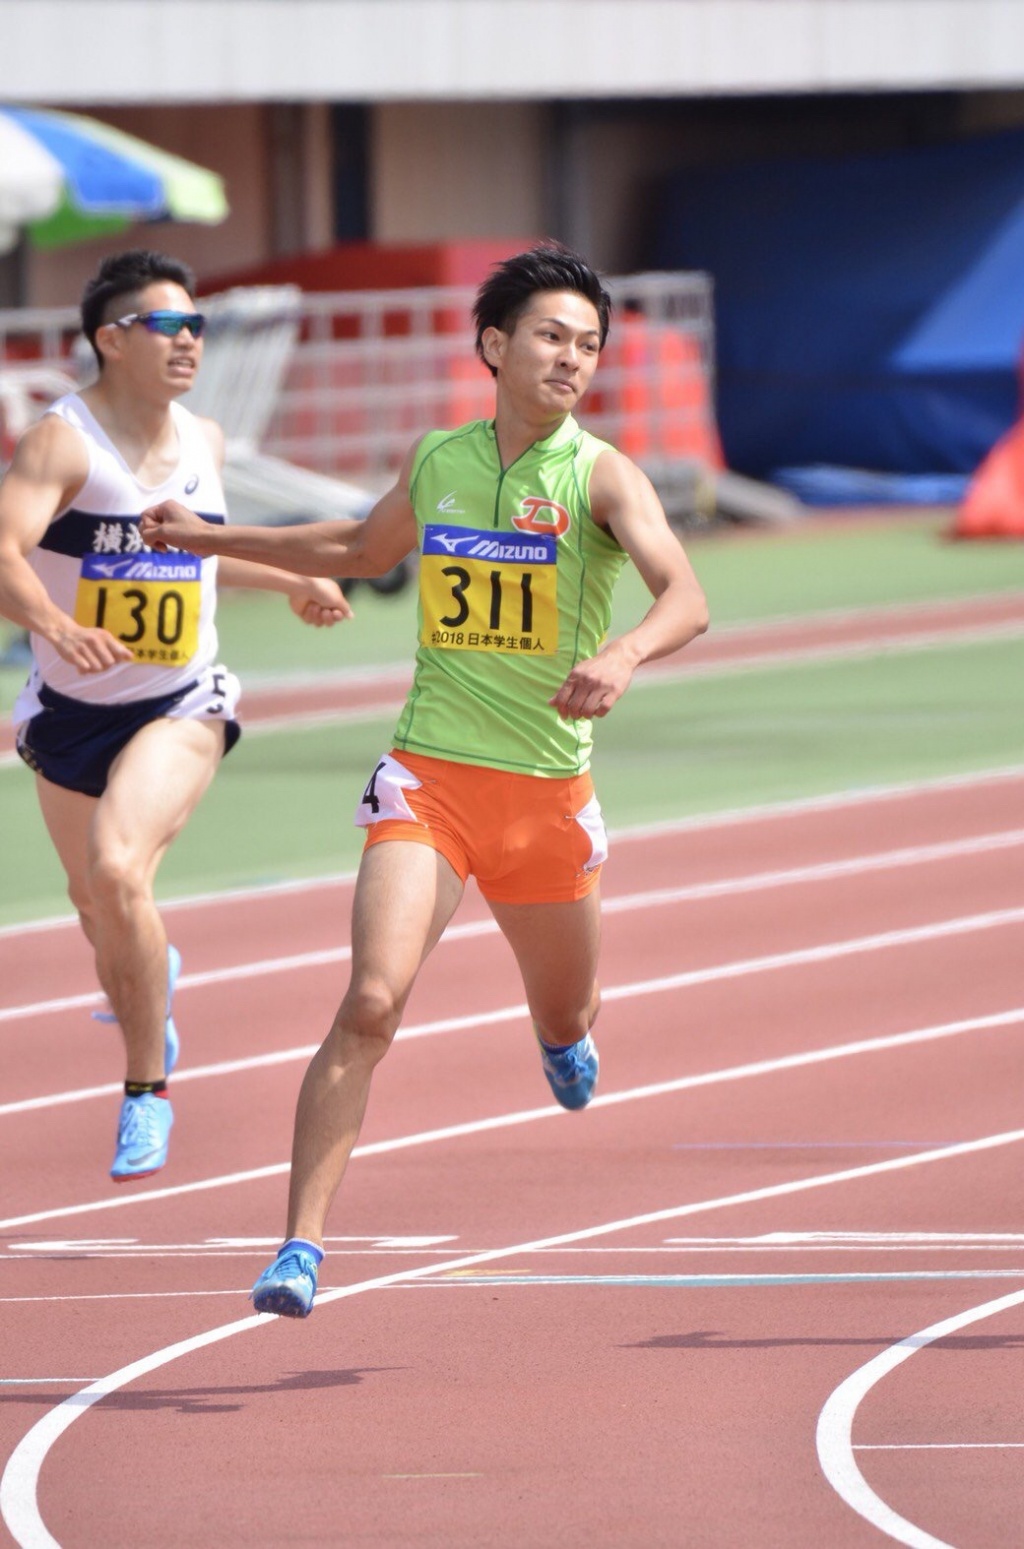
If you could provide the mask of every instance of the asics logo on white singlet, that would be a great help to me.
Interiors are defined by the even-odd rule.
[[[456,506],[455,501],[457,497],[457,493],[453,490],[441,498],[438,502],[436,507],[437,511],[446,514],[465,514],[464,509]]]

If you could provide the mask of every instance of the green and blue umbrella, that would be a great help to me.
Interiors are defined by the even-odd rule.
[[[33,246],[42,249],[68,245],[89,237],[120,231],[139,221],[169,220],[215,224],[229,214],[223,182],[217,174],[94,119],[82,115],[47,109],[0,106],[0,253],[12,249],[23,234]]]

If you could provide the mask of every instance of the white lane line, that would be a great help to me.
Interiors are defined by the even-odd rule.
[[[879,656],[950,649],[988,643],[1002,639],[1017,639],[1024,633],[1024,620],[1009,620],[987,624],[966,624],[949,628],[940,627],[908,633],[899,630],[875,636],[868,640],[762,649],[731,658],[683,663],[636,676],[633,682],[649,687],[686,681],[692,678],[728,676],[785,668],[866,660]]]
[[[839,860],[741,875],[717,881],[613,895],[602,900],[602,913],[608,915],[756,893],[777,888],[833,881],[872,873],[1001,852],[1024,845],[1024,829],[1010,829],[945,842],[907,847]],[[178,990],[349,961],[351,946],[344,945],[306,953],[258,960],[201,973],[181,973],[178,982]],[[98,990],[0,1008],[0,1023],[103,1004],[104,998]],[[441,939],[441,945],[499,932],[493,918],[452,924]]]
[[[979,607],[998,607],[1005,603],[1024,605],[1024,589],[1012,584],[993,590],[890,602],[853,604],[839,607],[769,615],[762,619],[752,619],[723,626],[718,632],[733,638],[767,629],[826,625],[834,621],[855,620],[883,621],[888,618],[915,617],[933,612]]]
[[[967,623],[908,633],[904,631],[880,633],[867,640],[769,647],[730,657],[707,660],[689,660],[683,665],[657,666],[635,676],[630,687],[638,689],[670,689],[698,679],[741,676],[810,666],[835,665],[851,661],[859,662],[896,654],[910,654],[956,649],[1020,638],[1024,633],[1024,620],[987,623]],[[406,696],[399,692],[392,700],[357,706],[288,711],[245,721],[245,732],[248,737],[292,731],[299,732],[395,719]],[[0,755],[0,769],[20,761],[17,753]]]
[[[796,817],[804,814],[838,811],[856,807],[1014,782],[1024,778],[1024,764],[877,786],[697,814],[611,830],[610,837],[616,846],[634,841]],[[357,872],[352,871],[162,899],[160,903],[161,913],[211,906],[218,907],[225,903],[313,892],[354,883]],[[78,927],[77,916],[68,914],[0,926],[0,939]]]
[[[619,1272],[563,1274],[525,1271],[517,1267],[508,1271],[462,1273],[426,1283],[429,1289],[505,1287],[570,1286],[590,1287],[623,1286],[646,1288],[726,1289],[730,1288],[823,1286],[928,1281],[1015,1279],[1019,1283],[1024,1276],[1023,1268],[873,1272],[856,1272],[666,1273]]]
[[[324,1292],[317,1300],[318,1315],[328,1304],[374,1290],[472,1268],[516,1256],[739,1205],[748,1205],[1024,1142],[1024,1130],[1017,1130],[895,1159],[655,1211],[424,1266],[419,1269],[400,1271]],[[125,1366],[62,1401],[27,1432],[11,1454],[0,1483],[0,1514],[19,1549],[61,1549],[41,1519],[37,1497],[38,1476],[51,1448],[72,1423],[104,1397],[159,1368],[241,1333],[272,1323],[254,1314],[168,1346]],[[1024,1291],[1003,1300],[1007,1305],[1024,1299]]]
[[[1024,1022],[1024,1006],[1001,1013],[755,1062],[597,1096],[588,1107],[590,1111],[713,1085],[926,1042],[970,1032],[992,1030]],[[116,1209],[139,1203],[269,1179],[287,1173],[290,1164],[283,1162],[185,1184],[110,1196],[82,1204],[49,1209],[0,1221],[0,1230],[9,1230],[46,1221]],[[550,1103],[542,1107],[355,1146],[352,1158],[389,1154],[396,1151],[545,1120],[567,1118],[564,1110]]]
[[[943,1254],[985,1251],[991,1253],[1018,1253],[1024,1250],[1024,1233],[974,1233],[826,1232],[773,1232],[756,1237],[734,1238],[667,1238],[664,1250],[692,1253],[780,1254],[785,1253],[813,1254],[872,1253],[884,1252],[902,1254],[932,1253],[940,1249]],[[53,1245],[54,1251],[84,1250],[89,1244],[66,1240]],[[33,1243],[11,1245],[20,1249],[18,1257],[31,1250],[46,1251],[49,1245]],[[885,1149],[894,1143],[880,1140],[872,1143],[877,1150]],[[777,1142],[774,1150],[788,1150],[786,1142]],[[925,1142],[918,1142],[918,1149],[924,1149]]]
[[[911,781],[861,787],[767,803],[752,803],[740,808],[694,814],[688,817],[656,821],[610,832],[615,843],[653,837],[705,831],[722,827],[734,827],[813,814],[825,813],[937,795],[982,789],[991,785],[1012,784],[1024,779],[1024,763]]]
[[[905,622],[937,613],[968,612],[966,627],[987,622],[973,617],[974,611],[1019,605],[1024,610],[1024,589],[1010,584],[995,590],[891,602],[859,604],[777,614],[717,626],[715,638],[741,640],[767,632],[792,631],[797,633],[844,623],[865,621],[875,626],[895,623],[905,630]],[[411,680],[411,667],[405,659],[373,666],[345,668],[324,672],[306,670],[255,673],[247,676],[247,691],[263,693],[329,686],[347,687],[352,684],[394,684],[406,691]]]
[[[929,925],[832,942],[813,947],[732,962],[619,985],[601,987],[604,1005],[649,994],[666,993],[761,973],[825,963],[855,955],[932,942],[954,936],[1001,928],[1024,921],[1024,905],[1019,908],[937,922]],[[311,1044],[175,1071],[174,1084],[274,1067],[312,1057],[319,1045]],[[501,1008],[399,1028],[395,1041],[405,1041],[465,1030],[475,1030],[528,1017],[528,1007],[523,1002]],[[108,1083],[98,1086],[68,1090],[0,1104],[0,1118],[116,1095],[122,1091],[121,1083]]]
[[[32,1304],[67,1303],[106,1301],[208,1298],[230,1296],[242,1299],[248,1297],[250,1286],[239,1288],[228,1288],[221,1290],[197,1290],[193,1288],[185,1290],[152,1292],[76,1293],[65,1295],[9,1296],[0,1297],[0,1305],[24,1303]],[[81,1378],[77,1379],[36,1379],[41,1380],[91,1382],[99,1379]]]
[[[644,994],[659,994],[790,968],[799,968],[852,956],[940,940],[1018,923],[1024,920],[1024,905],[1017,909],[997,909],[989,914],[969,914],[953,919],[834,942],[713,965],[601,988],[601,999],[608,1005]],[[175,1084],[263,1069],[313,1058],[320,1044],[301,1044],[262,1055],[250,1055],[175,1072]],[[434,1022],[415,1022],[397,1031],[395,1042],[483,1028],[528,1017],[525,1001],[488,1011],[472,1011],[465,1016],[446,1016]],[[0,1118],[119,1094],[122,1084],[111,1080],[101,1086],[88,1086],[0,1103]],[[301,959],[275,959],[254,965],[192,976],[192,982],[223,982],[224,977],[254,977],[261,971],[282,971],[289,967],[308,968],[307,955],[321,960],[322,953],[302,954]],[[483,935],[484,921],[466,927],[466,934]],[[347,955],[351,948],[338,948]]]
[[[17,1263],[55,1256],[81,1259],[175,1259],[180,1260],[234,1258],[260,1260],[280,1244],[280,1234],[263,1239],[258,1247],[223,1249],[206,1243],[172,1244],[125,1238],[130,1247],[91,1238],[11,1241],[7,1252],[0,1252],[0,1262]],[[813,1242],[771,1244],[772,1233],[759,1238],[667,1238],[659,1245],[620,1247],[606,1245],[551,1249],[551,1256],[579,1258],[650,1257],[672,1260],[696,1256],[777,1257],[785,1253],[798,1253],[802,1258],[822,1252],[833,1258],[846,1251],[867,1258],[866,1248]],[[444,1247],[406,1247],[370,1246],[370,1239],[358,1239],[364,1246],[346,1246],[355,1239],[327,1237],[331,1261],[347,1258],[396,1258],[451,1254],[458,1239],[457,1234],[443,1238]],[[909,1244],[904,1252],[911,1254],[927,1252],[932,1257],[940,1247],[944,1258],[951,1254],[1006,1253],[1020,1257],[1024,1248],[1024,1235],[1007,1242],[970,1241],[971,1234],[946,1238],[937,1233],[938,1245]],[[916,1151],[933,1150],[951,1142],[921,1142],[915,1147]],[[879,1140],[872,1145],[877,1152],[886,1152],[888,1143]],[[1024,1276],[1024,1267],[999,1272]],[[884,1242],[873,1246],[872,1252],[885,1250]],[[43,1297],[0,1298],[32,1301]],[[780,1142],[776,1150],[787,1151],[786,1142]],[[962,1273],[988,1273],[977,1268]],[[471,1251],[463,1243],[461,1252]],[[889,1245],[897,1253],[899,1245]]]
[[[1024,632],[1024,622],[1011,620],[997,622],[953,624],[909,633],[899,629],[864,640],[762,648],[743,655],[709,660],[691,660],[679,665],[659,666],[635,676],[632,686],[637,689],[671,688],[698,679],[749,674],[872,659],[893,654],[910,654],[955,649],[1019,638]],[[328,726],[343,726],[393,720],[403,702],[406,690],[398,689],[393,699],[357,706],[292,711],[245,721],[245,733],[249,737],[286,732],[300,733]],[[15,768],[22,762],[16,750],[0,753],[0,770]]]
[[[144,1242],[137,1238],[97,1238],[40,1240],[36,1238],[10,1245],[17,1250],[12,1254],[0,1253],[0,1259],[18,1258],[23,1261],[34,1254],[77,1254],[89,1256],[141,1256],[264,1257],[267,1249],[277,1248],[281,1238],[277,1235],[257,1238],[235,1239],[213,1238],[195,1243],[162,1243]],[[457,1236],[432,1234],[411,1237],[328,1235],[322,1240],[332,1254],[351,1253],[381,1255],[421,1254],[426,1251],[450,1253]]]
[[[853,1455],[852,1428],[856,1411],[863,1398],[878,1382],[920,1349],[967,1326],[1024,1303],[1024,1290],[1019,1290],[940,1321],[888,1348],[854,1372],[830,1395],[818,1418],[817,1447],[820,1464],[830,1484],[853,1511],[891,1538],[914,1549],[955,1549],[945,1541],[931,1535],[890,1508],[867,1484]]]
[[[462,1479],[471,1479],[483,1477],[482,1472],[429,1472],[407,1473],[387,1473],[381,1476],[386,1479],[399,1481],[407,1480]]]
[[[922,1450],[1015,1450],[1024,1448],[1024,1443],[1009,1442],[981,1443],[961,1442],[959,1443],[903,1443],[881,1444],[858,1444],[853,1446],[853,1451],[899,1451]]]
[[[785,1288],[868,1284],[1010,1279],[1020,1282],[1024,1269],[871,1273],[648,1274],[638,1273],[564,1274],[525,1271],[518,1268],[504,1272],[463,1272],[435,1280],[398,1283],[386,1289],[443,1291],[494,1288],[580,1287],[585,1288],[626,1287],[642,1289],[716,1289]],[[112,1302],[230,1296],[245,1300],[251,1291],[248,1285],[217,1290],[164,1290],[153,1292],[70,1293],[62,1295],[0,1296],[0,1304],[71,1304],[100,1301]],[[83,1377],[76,1379],[0,1379],[14,1383],[35,1381],[88,1383],[100,1379]],[[893,1444],[853,1450],[905,1450],[913,1444]],[[317,1301],[321,1303],[327,1291],[323,1288]]]

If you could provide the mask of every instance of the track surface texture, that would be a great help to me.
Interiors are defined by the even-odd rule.
[[[389,1549],[675,1549],[679,1546],[854,1549],[883,1542],[985,1549],[1019,1542],[1024,1510],[1024,1240],[1018,1204],[1022,1155],[1024,771],[1006,770],[668,824],[618,835],[606,870],[599,1093],[585,1113],[563,1114],[545,1086],[511,957],[473,888],[420,978],[397,1043],[378,1072],[361,1141],[333,1214],[317,1306],[304,1323],[252,1315],[247,1290],[276,1245],[283,1218],[293,1106],[301,1076],[346,983],[351,878],[177,901],[165,916],[185,962],[174,1008],[182,1039],[170,1162],[160,1175],[123,1189],[108,1182],[122,1063],[117,1033],[89,1016],[101,1005],[86,944],[71,921],[42,921],[0,930],[0,1127],[0,1539],[29,1549],[317,1544]],[[783,630],[737,630],[692,666],[921,637],[1020,629],[1018,616],[990,600],[973,608],[886,610]],[[311,690],[251,704],[257,718],[359,710],[361,691]]]
[[[1024,630],[1021,593],[1013,591],[947,601],[859,608],[726,628],[693,641],[684,654],[645,667],[640,683],[745,667],[834,658],[890,649],[922,647],[1018,635]],[[286,683],[246,686],[243,721],[251,729],[269,730],[340,717],[397,715],[411,680],[411,668],[405,665],[290,678]],[[15,730],[10,723],[0,724],[0,758],[14,758]]]

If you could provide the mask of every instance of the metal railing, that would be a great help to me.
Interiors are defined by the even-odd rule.
[[[493,382],[475,355],[471,322],[472,288],[427,288],[416,290],[302,296],[301,333],[266,433],[266,448],[280,456],[325,471],[372,480],[393,472],[415,438],[431,427],[453,425],[493,413]],[[714,441],[713,387],[714,341],[711,285],[704,275],[641,275],[610,282],[617,310],[595,388],[581,407],[580,419],[588,428],[634,454],[656,460],[706,455]]]
[[[203,371],[186,403],[221,422],[230,441],[319,472],[376,486],[394,471],[415,438],[432,427],[454,425],[493,413],[493,380],[474,354],[471,314],[474,289],[459,287],[340,293],[303,293],[288,286],[227,292],[200,303],[211,319]],[[612,328],[594,387],[580,407],[580,422],[648,466],[715,461],[713,297],[709,277],[693,273],[653,273],[614,278],[607,282],[615,304]],[[76,308],[0,311],[0,378],[28,377],[40,367],[81,379],[91,373],[91,355],[78,336]]]

